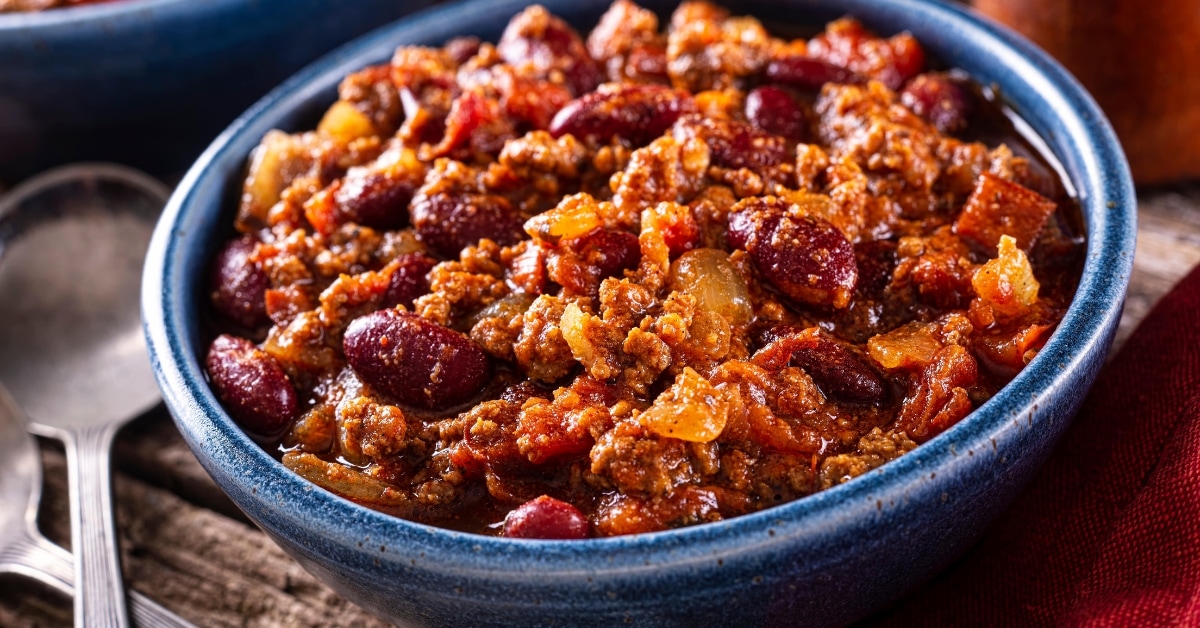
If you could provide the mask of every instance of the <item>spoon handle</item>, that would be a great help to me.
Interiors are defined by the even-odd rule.
[[[110,450],[118,425],[107,424],[70,430],[64,440],[68,461],[71,508],[72,545],[75,555],[75,580],[77,584],[74,602],[76,628],[111,627],[126,628],[129,624],[111,492]]]
[[[35,579],[67,595],[73,595],[73,564],[69,553],[39,536],[26,535],[15,540],[0,551],[0,572],[21,574]]]
[[[73,580],[74,572],[72,557],[67,551],[36,534],[30,533],[0,551],[0,572],[15,573],[33,578],[69,596],[74,594]],[[191,624],[139,592],[132,591],[130,595],[131,607],[134,623],[139,628],[189,628]]]

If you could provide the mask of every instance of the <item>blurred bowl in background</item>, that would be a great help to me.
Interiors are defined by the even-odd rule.
[[[182,171],[220,131],[255,100],[292,73],[342,43],[433,2],[427,0],[118,0],[108,3],[42,12],[0,15],[0,182],[11,183],[38,170],[70,161],[97,159],[123,162],[159,174]]]
[[[1193,0],[1096,0],[1085,5],[1071,0],[973,0],[973,7],[1025,35],[1066,66],[1096,99],[1119,136],[1137,184],[1158,184],[1200,177],[1200,6]]]

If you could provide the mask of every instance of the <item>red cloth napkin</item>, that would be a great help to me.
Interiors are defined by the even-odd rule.
[[[922,588],[869,622],[877,625],[964,626],[994,625],[1013,626],[1129,626],[1200,625],[1200,271],[1198,267],[1158,304],[1102,373],[1075,421],[1041,473],[969,554]]]

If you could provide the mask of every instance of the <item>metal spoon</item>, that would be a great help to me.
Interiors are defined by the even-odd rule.
[[[28,419],[31,432],[63,440],[67,454],[71,500],[72,547],[75,554],[75,626],[128,626],[128,616],[113,514],[110,480],[110,448],[119,427],[158,403],[159,397],[140,328],[139,293],[142,263],[153,225],[169,194],[164,185],[142,173],[115,165],[83,164],[50,171],[19,186],[0,202],[0,377]]]
[[[24,430],[18,409],[6,390],[0,385],[0,502],[13,506],[0,509],[0,573],[15,573],[36,579],[69,596],[74,595],[72,555],[47,539],[37,530],[36,520],[41,489],[41,468],[33,437]],[[142,628],[165,628],[191,625],[152,600],[135,591],[130,593],[132,614],[137,625]],[[23,510],[18,507],[20,503],[28,506]]]

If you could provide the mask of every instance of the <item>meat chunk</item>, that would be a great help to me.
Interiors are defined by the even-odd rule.
[[[360,503],[422,522],[485,534],[528,538],[577,538],[653,532],[743,515],[852,480],[948,430],[1033,360],[1064,316],[1086,248],[1069,203],[1021,136],[1010,133],[1011,147],[964,140],[995,135],[1004,114],[956,70],[927,71],[923,49],[908,33],[879,37],[851,18],[837,19],[812,39],[775,37],[754,17],[737,17],[707,1],[682,2],[667,24],[632,0],[616,0],[589,35],[533,4],[511,19],[497,45],[465,37],[439,47],[403,46],[388,63],[350,74],[313,132],[267,132],[251,160],[231,244],[217,256],[212,321],[219,338],[208,372],[222,401],[255,438],[282,440],[284,465],[307,479]]]
[[[1007,181],[989,173],[984,173],[979,178],[976,186],[955,223],[955,230],[958,235],[984,250],[991,251],[996,249],[1003,234],[1015,239],[1017,247],[1026,252],[1031,248],[1049,217],[1056,209],[1056,203],[1013,181]]]
[[[769,35],[758,20],[748,17],[730,17],[727,12],[707,2],[683,2],[672,15],[667,48],[668,71],[674,85],[695,92],[710,89],[722,89],[736,86],[745,78],[755,75],[768,60],[771,44]]]
[[[565,376],[575,368],[576,362],[570,347],[564,338],[560,323],[564,311],[568,304],[558,297],[543,295],[534,300],[525,314],[523,327],[514,349],[516,360],[523,373],[535,380],[545,382],[553,382]]]

